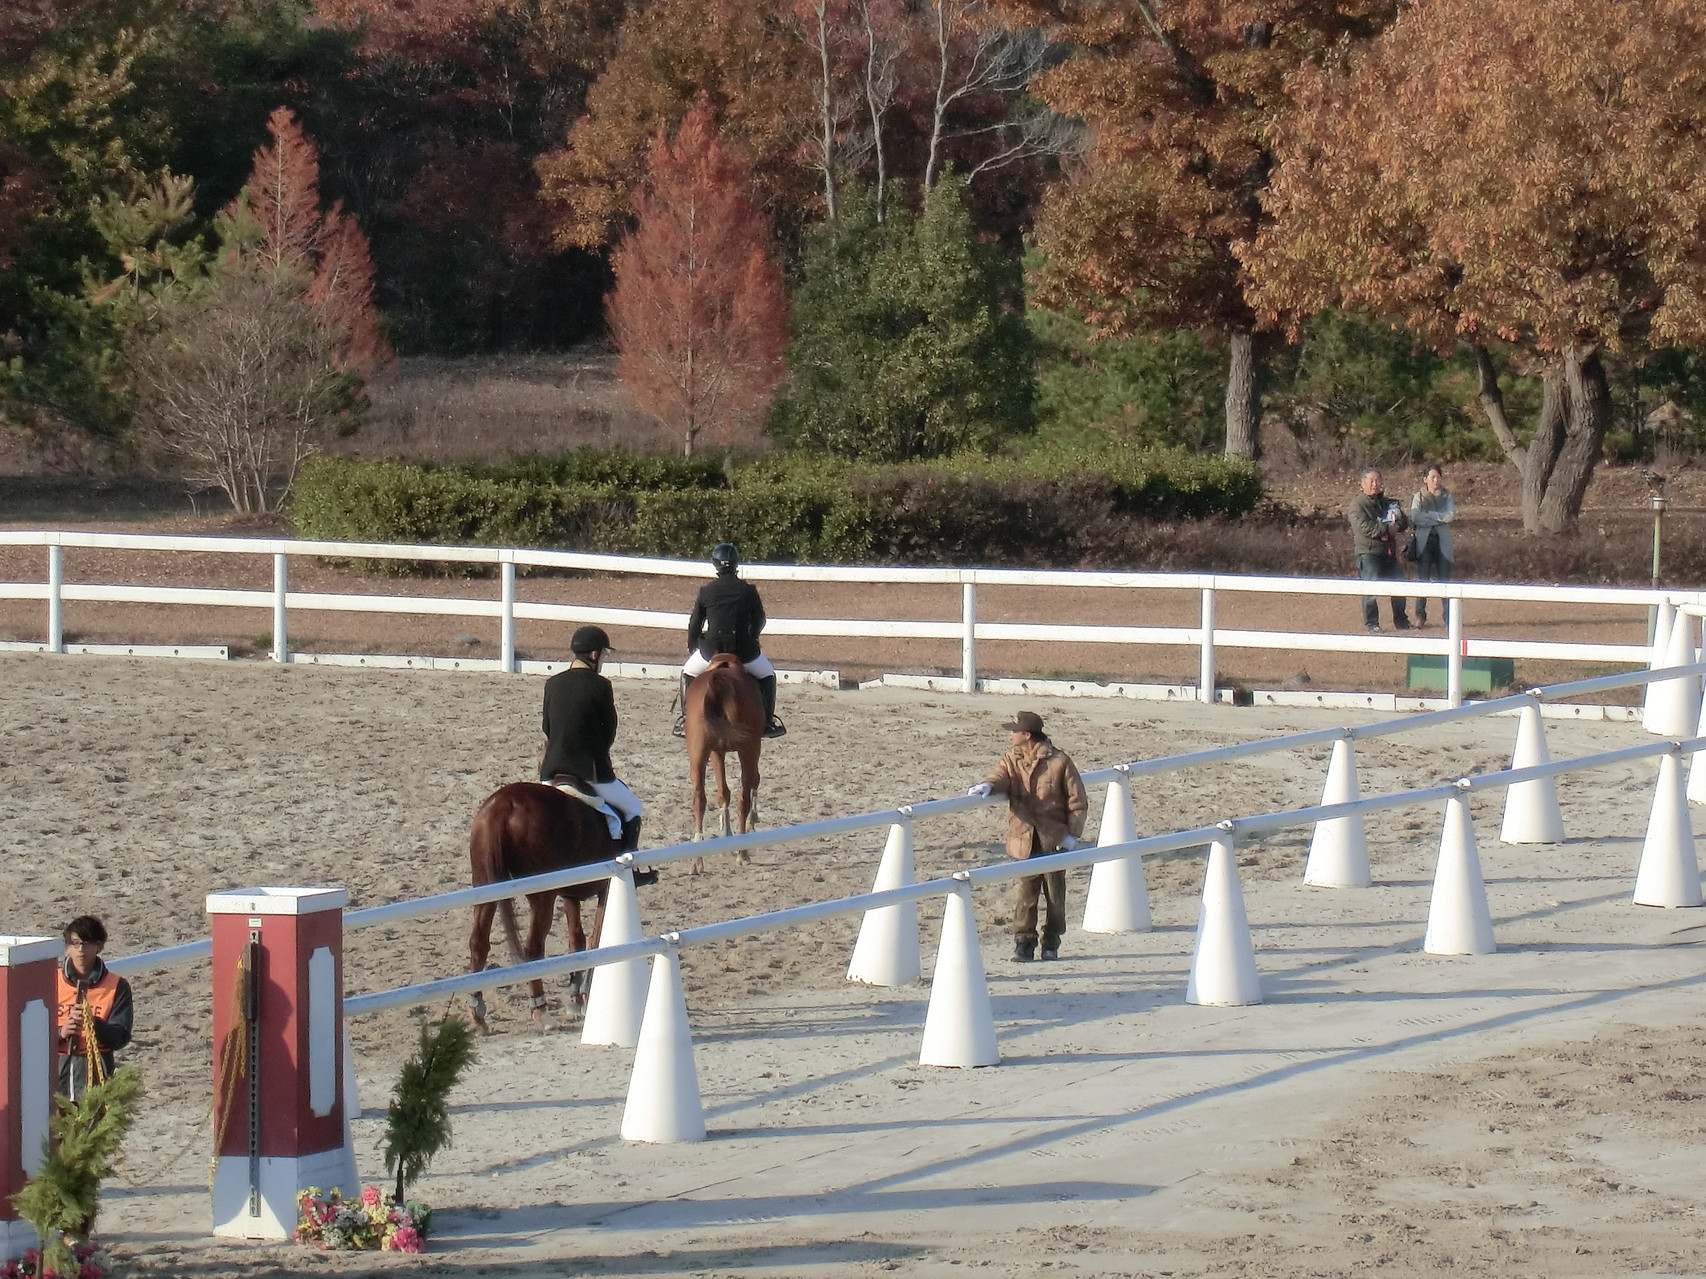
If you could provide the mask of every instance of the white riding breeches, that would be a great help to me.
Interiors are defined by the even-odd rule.
[[[746,672],[756,679],[768,678],[776,674],[770,659],[765,655],[761,654],[756,658],[744,664]],[[698,650],[693,650],[683,665],[682,674],[690,678],[699,675],[709,668],[710,660],[702,655]]]
[[[643,803],[620,779],[609,782],[587,783],[587,788],[600,799],[597,810],[606,820],[611,838],[620,840],[621,836],[621,826],[625,821],[643,816]],[[573,794],[575,787],[562,787]]]

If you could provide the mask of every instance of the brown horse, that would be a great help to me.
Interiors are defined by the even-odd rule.
[[[695,840],[704,839],[703,826],[706,807],[705,770],[708,760],[714,765],[722,835],[731,834],[729,806],[731,797],[726,768],[726,753],[736,752],[740,762],[739,833],[748,832],[756,819],[755,795],[760,781],[759,763],[765,717],[757,685],[734,654],[720,653],[712,657],[708,669],[694,678],[687,691],[684,708],[686,744],[690,767]],[[693,874],[703,873],[703,858],[695,858],[689,870]],[[744,848],[736,855],[740,864],[746,864],[750,859]]]
[[[485,799],[474,817],[470,841],[471,879],[475,887],[613,859],[618,854],[618,840],[611,837],[604,814],[550,785],[522,782],[504,785]],[[589,943],[580,917],[582,903],[597,898],[590,944],[598,945],[609,881],[601,881],[527,894],[531,920],[525,946],[518,939],[512,899],[476,905],[470,943],[470,972],[482,972],[488,963],[493,915],[501,911],[512,960],[542,958],[557,897],[563,900],[571,951],[582,951]],[[576,972],[571,979],[571,999],[576,1008],[584,1007],[587,972]],[[544,1019],[544,997],[542,980],[529,982],[534,1020]],[[483,1031],[489,1031],[481,991],[469,996],[474,1022]]]

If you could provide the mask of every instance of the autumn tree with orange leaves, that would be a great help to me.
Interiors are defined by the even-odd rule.
[[[1243,251],[1257,282],[1253,302],[1270,318],[1293,321],[1328,305],[1363,310],[1404,326],[1438,349],[1469,342],[1481,371],[1480,401],[1507,457],[1523,471],[1525,528],[1556,533],[1574,527],[1609,423],[1609,390],[1601,353],[1706,340],[1706,102],[1706,14],[1691,0],[1575,0],[1565,5],[1533,5],[1520,0],[1416,0],[1389,33],[1360,57],[1297,77],[1298,112],[1272,130],[1280,166],[1266,201],[1270,220]],[[1489,342],[1507,342],[1544,374],[1544,397],[1532,433],[1522,442],[1507,418]]]
[[[1233,244],[1255,236],[1268,217],[1260,200],[1274,166],[1269,126],[1289,110],[1289,75],[1347,43],[1370,38],[1395,16],[1394,0],[1008,0],[1003,5],[1016,21],[1042,26],[1073,45],[1072,57],[1039,77],[1032,90],[1054,110],[1085,121],[1092,137],[1084,160],[1050,191],[1039,215],[1035,238],[1044,260],[1033,281],[1037,302],[1079,311],[1104,334],[1190,329],[1225,345],[1228,355],[1225,451],[1255,457],[1261,404],[1262,357],[1257,312]]]
[[[770,223],[748,194],[749,173],[718,135],[710,105],[702,100],[684,119],[673,140],[661,129],[649,150],[646,184],[634,199],[636,227],[612,255],[615,287],[608,300],[608,316],[619,354],[618,373],[642,408],[678,433],[690,458],[703,433],[729,446],[762,419],[782,374],[787,310],[781,275],[769,252]]]
[[[192,484],[220,489],[241,514],[276,510],[285,500],[300,464],[340,431],[358,424],[365,377],[391,357],[372,300],[373,270],[364,234],[338,203],[322,207],[316,151],[290,112],[279,108],[267,122],[272,141],[256,151],[249,182],[219,217],[219,250],[198,256],[194,244],[172,247],[173,232],[189,217],[188,183],[167,179],[158,190],[111,209],[105,224],[141,233],[142,242],[127,250],[114,243],[128,270],[96,293],[95,301],[129,310],[134,331],[127,355],[142,440]]]

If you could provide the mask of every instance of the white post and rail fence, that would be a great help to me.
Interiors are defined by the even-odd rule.
[[[1445,662],[1445,705],[1464,703],[1464,662],[1476,659],[1524,659],[1605,664],[1650,664],[1668,641],[1668,622],[1679,610],[1696,616],[1706,608],[1706,591],[1468,583],[1379,582],[1207,574],[750,564],[741,571],[752,581],[957,586],[959,620],[771,618],[767,636],[856,637],[876,642],[901,638],[960,642],[960,672],[949,680],[966,692],[979,692],[978,642],[1041,641],[1055,645],[1196,648],[1197,683],[1166,687],[1165,696],[1216,701],[1217,652],[1222,648],[1429,656]],[[41,601],[47,606],[44,642],[13,642],[4,647],[66,652],[66,603],[126,603],[272,611],[271,656],[278,663],[302,659],[289,646],[292,612],[319,611],[430,615],[498,620],[499,656],[493,660],[456,659],[455,667],[513,672],[530,666],[517,660],[517,620],[542,620],[682,632],[686,613],[528,600],[518,590],[518,568],[700,578],[708,572],[701,562],[548,550],[0,529],[0,546],[37,546],[45,549],[45,573],[39,580],[0,583],[0,600]],[[1218,601],[1225,595],[1358,598],[1372,591],[1448,599],[1445,631],[1440,635],[1247,630],[1217,624]],[[272,590],[66,582],[64,552],[80,548],[171,554],[198,553],[272,557]],[[497,590],[491,598],[290,590],[290,558],[451,563],[496,571]],[[1141,617],[1146,596],[1158,591],[1193,592],[1201,599],[1196,627],[1007,622],[979,619],[978,587],[1028,587],[1046,607],[1048,592],[1065,587],[1108,590],[1113,614]],[[1473,637],[1466,630],[1465,610],[1478,601],[1545,603],[1561,611],[1575,604],[1629,609],[1630,630],[1644,642],[1598,643]],[[306,660],[388,664],[384,658],[314,655]],[[1660,624],[1652,642],[1645,642],[1649,610],[1656,610]],[[83,651],[141,652],[144,646],[88,646]]]
[[[918,822],[1001,801],[958,795],[823,821],[642,851],[592,866],[348,911],[343,889],[260,887],[210,895],[211,938],[109,961],[128,977],[212,957],[216,1151],[212,1228],[238,1238],[283,1238],[294,1223],[295,1194],[309,1184],[355,1186],[349,1120],[358,1112],[344,1018],[580,970],[594,971],[582,1042],[636,1048],[620,1135],[639,1142],[694,1141],[707,1134],[678,959],[681,949],[860,913],[865,918],[847,973],[849,981],[903,986],[922,974],[917,902],[942,898],[943,923],[919,1049],[920,1064],[947,1067],[994,1066],[1001,1054],[971,901],[972,888],[1038,872],[1035,862],[987,865],[919,883],[913,875],[913,830]],[[1370,813],[1439,803],[1445,816],[1422,948],[1437,955],[1488,954],[1496,949],[1469,806],[1477,795],[1506,792],[1501,842],[1532,845],[1565,838],[1555,781],[1578,771],[1658,760],[1650,819],[1630,893],[1633,904],[1670,909],[1702,905],[1701,879],[1687,804],[1706,799],[1706,770],[1700,770],[1703,663],[1694,649],[1687,660],[1645,671],[1555,685],[1488,702],[1354,727],[1315,730],[1086,772],[1085,782],[1108,786],[1096,844],[1050,856],[1051,869],[1092,868],[1082,927],[1097,933],[1139,932],[1151,928],[1143,861],[1165,852],[1208,847],[1195,947],[1183,998],[1193,1005],[1244,1005],[1262,1002],[1261,980],[1236,868],[1239,841],[1286,828],[1314,827],[1304,881],[1329,889],[1372,884],[1362,820]],[[598,949],[344,998],[342,963],[345,932],[600,878],[611,881],[606,933]],[[632,872],[710,853],[771,846],[885,826],[889,832],[872,893],[643,936]],[[1135,836],[1129,779],[1333,743],[1321,805],[1238,817],[1145,838]],[[5,1188],[15,1187],[39,1158],[53,1065],[44,1004],[58,947],[52,937],[0,937],[0,1000],[8,1021],[0,1041],[11,1086],[0,1145]],[[1355,783],[1354,743],[1445,723],[1514,712],[1521,718],[1510,768],[1365,798]],[[1561,698],[1645,684],[1649,728],[1687,722],[1675,737],[1569,759],[1549,759],[1540,707]],[[1685,611],[1669,619],[1668,653],[1693,650],[1694,629]],[[0,1200],[0,1248],[17,1252],[30,1240]]]

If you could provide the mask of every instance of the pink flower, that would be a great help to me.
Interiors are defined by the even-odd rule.
[[[361,1204],[371,1207],[379,1205],[382,1198],[381,1192],[377,1186],[369,1185],[364,1187],[361,1193]]]
[[[386,1242],[386,1249],[408,1253],[423,1253],[424,1243],[414,1226],[401,1226],[390,1235]]]
[[[81,1264],[78,1274],[78,1279],[104,1279],[104,1271],[94,1260],[86,1260]]]

